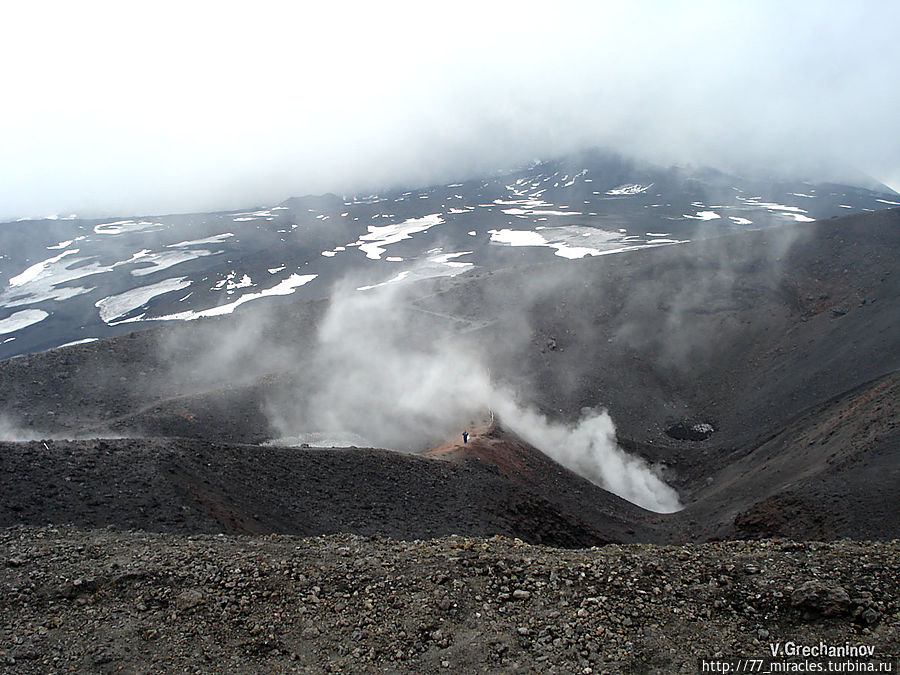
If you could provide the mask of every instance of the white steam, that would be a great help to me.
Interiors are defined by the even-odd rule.
[[[586,412],[575,427],[549,421],[546,417],[528,408],[521,407],[501,394],[494,407],[507,427],[564,466],[615,494],[648,510],[663,513],[675,512],[682,508],[677,493],[655,474],[642,459],[628,454],[617,445],[613,420],[605,410]]]
[[[32,430],[28,430],[23,428],[8,416],[4,414],[0,414],[0,441],[4,442],[15,441],[30,441],[48,437],[45,435],[41,435]]]
[[[496,383],[477,353],[458,338],[461,318],[424,310],[405,294],[403,284],[393,284],[363,294],[355,291],[336,293],[318,334],[318,346],[311,368],[312,393],[304,408],[295,402],[303,397],[271,402],[270,413],[283,436],[302,439],[354,437],[372,446],[407,451],[422,450],[453,437],[487,409],[496,412],[503,425],[563,465],[604,488],[640,506],[656,512],[671,512],[680,509],[677,493],[665,483],[641,459],[629,455],[617,446],[613,421],[605,411],[590,411],[573,427],[552,421],[518,400],[509,387]]]

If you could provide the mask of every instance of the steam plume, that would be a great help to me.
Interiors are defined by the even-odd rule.
[[[473,417],[486,410],[494,410],[505,426],[556,460],[595,483],[643,507],[663,513],[680,509],[677,495],[641,459],[630,456],[616,445],[614,422],[604,410],[588,411],[574,427],[554,422],[522,402],[509,386],[496,382],[476,351],[459,339],[454,318],[427,311],[417,306],[401,284],[391,284],[366,292],[351,290],[337,292],[319,331],[315,358],[310,361],[316,372],[307,373],[318,383],[304,410],[296,409],[300,396],[270,402],[273,419],[283,435],[305,439],[349,437],[369,445],[407,451],[421,450],[458,434]]]

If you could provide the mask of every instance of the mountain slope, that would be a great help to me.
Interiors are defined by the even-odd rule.
[[[358,449],[315,449],[215,444],[203,441],[172,438],[0,443],[0,527],[20,523],[68,523],[90,528],[111,526],[167,532],[250,534],[281,533],[304,535],[346,532],[406,539],[421,539],[448,535],[487,536],[498,534],[553,546],[582,547],[610,542],[617,527],[576,517],[531,490],[478,463],[457,464],[382,450]],[[588,483],[583,487],[599,500],[617,500]]]
[[[495,453],[492,467],[480,462],[417,464],[426,460],[380,452],[376,463],[385,477],[377,501],[396,519],[421,517],[428,526],[397,525],[393,532],[440,533],[441,519],[467,526],[469,513],[482,533],[534,530],[555,541],[626,540],[678,541],[711,537],[784,535],[825,538],[858,534],[882,538],[900,537],[899,503],[890,486],[897,471],[896,374],[900,366],[900,289],[895,270],[900,248],[900,209],[607,256],[508,268],[422,282],[388,318],[413,337],[452,334],[481,357],[499,382],[554,421],[575,423],[585,408],[606,407],[615,421],[620,445],[657,466],[688,507],[679,515],[646,514],[615,498],[586,491],[559,469],[540,464],[509,436],[501,441],[519,465]],[[245,476],[283,480],[277,462],[252,463],[277,451],[232,445],[237,441],[259,442],[274,435],[273,424],[286,409],[302,418],[311,398],[332,375],[317,359],[317,331],[328,311],[324,305],[292,299],[273,317],[249,307],[243,316],[213,318],[0,361],[0,407],[15,438],[102,433],[194,436],[198,441],[114,441],[139,451],[171,445],[179,454],[176,472],[200,447],[212,466],[189,469],[176,504],[208,481],[217,486],[213,504],[238,499],[241,523],[252,523],[254,493]],[[265,527],[290,532],[276,514],[299,509],[291,522],[303,523],[305,504],[332,504],[335,513],[309,521],[304,533],[364,523],[363,533],[378,532],[352,494],[353,481],[322,492],[308,503],[297,480],[280,488],[286,502],[271,502]],[[444,505],[421,513],[399,508],[410,485],[394,478],[406,466],[454,474],[460,487]],[[299,450],[304,476],[314,476],[316,461],[352,470],[351,454]],[[27,468],[47,451],[32,443],[30,459],[17,459],[11,477],[22,472],[42,495],[41,472]],[[95,441],[52,451],[46,471],[73,453],[97,452]],[[681,440],[668,434],[680,427],[709,426],[702,440]],[[226,446],[222,461],[241,470],[224,472],[208,443]],[[51,519],[37,503],[27,512],[38,522]],[[500,501],[473,501],[481,492],[507,495]],[[438,488],[421,494],[440,501],[448,498]],[[209,513],[202,527],[223,527]]]
[[[476,180],[365,196],[309,196],[287,200],[282,204],[238,212],[150,216],[125,215],[114,219],[39,220],[0,224],[0,358],[127,332],[148,321],[184,321],[245,311],[246,305],[280,303],[287,294],[308,300],[329,296],[335,283],[351,275],[357,288],[457,275],[555,259],[573,259],[666,245],[744,230],[780,226],[900,205],[900,196],[888,190],[729,175],[708,169],[662,168],[638,164],[613,155],[595,152],[575,155]]]

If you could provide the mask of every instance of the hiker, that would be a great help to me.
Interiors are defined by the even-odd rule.
[[[468,440],[469,435],[467,431],[464,431],[462,434],[464,444],[466,444]]]

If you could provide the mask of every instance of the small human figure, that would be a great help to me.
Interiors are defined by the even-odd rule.
[[[464,431],[462,434],[464,444],[466,444],[468,440],[469,435],[467,431]]]

